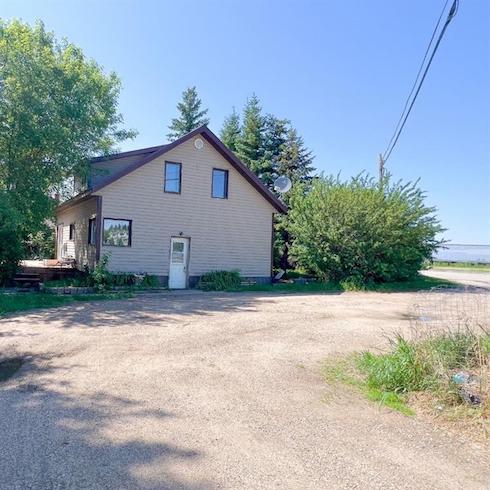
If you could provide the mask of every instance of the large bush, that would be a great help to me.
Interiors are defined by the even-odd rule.
[[[19,229],[19,225],[21,218],[11,203],[10,196],[5,192],[0,192],[0,286],[6,284],[12,277],[15,273],[23,251]]]
[[[415,276],[425,260],[430,259],[433,253],[441,243],[436,237],[442,230],[432,208],[424,204],[425,194],[414,184],[391,183],[389,176],[381,184],[368,176],[360,176],[344,182],[338,178],[322,176],[314,181],[308,190],[297,185],[291,197],[288,227],[293,236],[292,253],[300,266],[326,280],[350,281],[356,284],[404,280]]]

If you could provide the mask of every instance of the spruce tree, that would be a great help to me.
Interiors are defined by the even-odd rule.
[[[170,141],[176,140],[187,133],[200,126],[209,124],[209,119],[205,117],[208,112],[208,109],[201,110],[201,106],[202,102],[198,96],[197,91],[195,86],[185,89],[182,95],[182,101],[178,103],[177,108],[180,114],[177,118],[173,118],[167,136]]]
[[[269,114],[264,118],[264,152],[262,170],[262,179],[267,186],[271,187],[275,178],[280,174],[278,171],[278,162],[280,157],[283,152],[283,145],[285,144],[287,136],[289,121],[285,119],[281,119]]]
[[[240,118],[234,106],[232,112],[225,120],[220,133],[220,137],[222,141],[228,148],[234,152],[237,152],[238,143],[241,136]]]
[[[278,175],[285,175],[289,177],[293,183],[306,182],[311,179],[314,168],[312,164],[314,158],[311,151],[306,148],[304,142],[303,138],[299,136],[295,128],[290,127],[287,131],[285,140],[281,146],[281,150],[277,160],[276,171]]]
[[[259,100],[255,94],[248,99],[244,109],[242,130],[241,135],[237,143],[237,153],[242,162],[260,177],[262,173],[264,162],[264,118],[261,112],[262,111]]]

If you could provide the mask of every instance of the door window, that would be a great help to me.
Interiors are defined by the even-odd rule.
[[[184,243],[182,242],[173,241],[172,244],[172,263],[177,264],[183,264],[184,262]]]

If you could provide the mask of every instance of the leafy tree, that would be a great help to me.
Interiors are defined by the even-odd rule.
[[[234,152],[237,152],[237,148],[238,142],[241,136],[240,117],[236,111],[234,107],[233,108],[232,113],[226,118],[223,124],[220,134],[220,138],[227,147]]]
[[[414,184],[391,183],[389,175],[381,183],[367,176],[360,176],[345,182],[333,177],[322,177],[314,179],[309,190],[303,185],[297,185],[290,200],[288,227],[294,237],[292,251],[300,266],[326,280],[347,281],[357,284],[402,280],[413,277],[442,242],[435,237],[443,230],[435,215],[435,209],[424,205],[425,194]]]
[[[177,108],[180,114],[177,118],[173,118],[170,126],[169,127],[170,131],[167,136],[170,141],[176,140],[194,129],[200,126],[209,124],[209,119],[205,117],[208,112],[208,109],[201,110],[201,106],[202,102],[197,93],[196,87],[195,86],[185,89],[182,95],[182,101],[178,103]]]
[[[0,191],[0,285],[4,285],[15,272],[19,261],[22,257],[21,235],[20,231],[21,215],[12,204],[10,194],[5,191]]]
[[[264,145],[265,141],[264,132],[265,123],[260,102],[257,96],[254,94],[248,99],[243,112],[243,121],[241,135],[237,143],[237,153],[240,159],[254,172],[261,178],[264,168]]]
[[[87,175],[89,158],[97,154],[109,152],[116,143],[134,135],[131,131],[121,130],[122,117],[118,112],[118,98],[120,90],[120,81],[114,73],[106,74],[95,61],[86,59],[80,49],[67,41],[59,41],[39,23],[32,27],[18,20],[10,22],[0,21],[0,190],[8,191],[10,204],[19,213],[18,228],[23,241],[44,229],[46,218],[50,217],[56,203],[55,194],[62,191],[68,178],[76,176],[79,180]]]

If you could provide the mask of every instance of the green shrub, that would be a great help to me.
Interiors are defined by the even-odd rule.
[[[90,272],[89,281],[93,287],[99,290],[104,290],[113,284],[113,274],[108,271],[107,267],[110,255],[108,254],[104,254],[99,261],[95,267],[93,271]]]
[[[136,278],[135,274],[129,273],[118,273],[116,274],[112,274],[111,280],[111,284],[112,286],[121,287],[127,286],[128,287],[132,286],[136,284]]]
[[[241,283],[240,275],[238,271],[212,271],[202,275],[198,284],[198,288],[207,291],[219,291],[239,288]]]
[[[157,276],[145,274],[140,284],[142,287],[149,288],[156,288],[160,286],[160,283]]]
[[[344,279],[339,282],[340,288],[344,291],[362,291],[366,290],[368,285],[365,282],[362,277],[358,276],[350,276]]]
[[[348,288],[359,288],[362,284],[401,281],[413,278],[442,242],[435,237],[442,231],[433,209],[425,205],[425,194],[414,184],[391,183],[388,176],[380,183],[367,176],[360,176],[344,182],[338,178],[320,177],[314,180],[310,189],[298,185],[293,188],[289,206],[288,227],[293,237],[291,255],[298,266],[324,280],[345,281]]]

